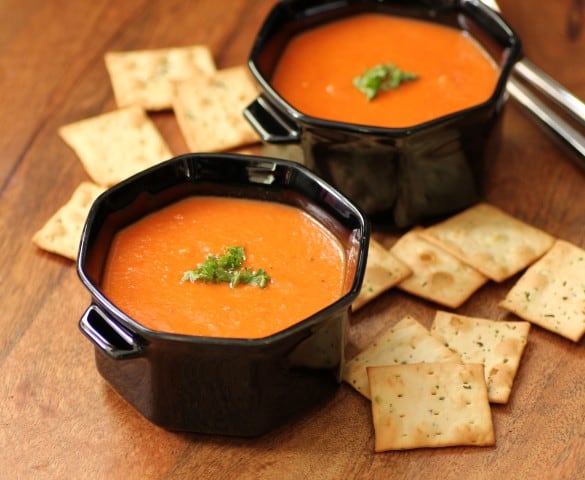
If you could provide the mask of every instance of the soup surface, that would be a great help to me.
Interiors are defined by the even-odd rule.
[[[306,318],[337,300],[342,294],[345,271],[345,252],[337,238],[312,217],[297,208],[272,202],[216,197],[190,197],[151,214],[117,233],[111,246],[102,282],[102,290],[114,304],[144,326],[159,331],[218,337],[245,338],[260,338],[279,331]],[[264,269],[271,279],[265,288],[241,284],[231,287],[228,283],[182,282],[183,272],[194,269],[210,255],[223,254],[225,247],[243,246],[247,258],[242,266],[253,270]]]
[[[318,26],[294,36],[284,50],[271,80],[273,88],[296,109],[310,116],[351,123],[387,127],[404,127],[414,125],[482,103],[493,94],[499,74],[497,66],[484,50],[463,31],[430,22],[378,14],[362,14]],[[398,88],[384,91],[371,101],[353,85],[353,79],[378,64],[392,64],[404,71],[415,73],[418,79],[401,84]]]

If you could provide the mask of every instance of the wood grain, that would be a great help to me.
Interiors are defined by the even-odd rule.
[[[0,478],[137,478],[170,479],[197,478],[333,479],[350,478],[466,478],[580,478],[585,470],[585,353],[582,342],[574,344],[535,327],[532,332],[509,404],[493,407],[497,444],[492,448],[445,448],[374,454],[369,404],[344,384],[331,401],[261,438],[248,440],[175,433],[162,430],[140,416],[106,385],[94,368],[93,348],[77,329],[78,320],[90,299],[78,280],[73,263],[34,248],[30,237],[86,177],[74,153],[56,136],[60,125],[113,109],[114,100],[103,61],[105,51],[208,43],[220,68],[245,62],[254,36],[274,0],[189,1],[185,0],[103,0],[72,2],[57,0],[6,0],[0,3],[0,312]],[[585,247],[585,176],[559,147],[511,101],[506,108],[502,149],[490,159],[490,171],[486,181],[486,200],[556,236]],[[585,30],[577,24],[584,18],[583,1],[501,0],[502,11],[522,37],[527,57],[585,99]],[[429,325],[437,306],[391,290],[353,317],[349,351],[356,352],[407,312]],[[499,284],[489,283],[459,309],[459,313],[503,319],[506,314],[496,305],[515,279]],[[172,115],[163,113],[152,116],[176,155],[187,151]],[[389,245],[394,240],[387,233],[375,232],[376,237]]]

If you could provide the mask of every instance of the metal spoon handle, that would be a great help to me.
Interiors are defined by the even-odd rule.
[[[555,80],[527,59],[525,58],[515,64],[514,73],[544,94],[548,98],[557,104],[566,113],[570,115],[583,126],[585,127],[585,103],[584,103]]]
[[[551,77],[525,58],[515,64],[514,75],[508,79],[507,89],[511,96],[526,110],[532,114],[537,123],[544,127],[573,154],[578,165],[585,171],[585,137],[552,110],[530,91],[520,83],[520,79],[532,86],[574,119],[581,126],[585,126],[585,104],[579,99]],[[499,15],[501,12],[496,0],[468,0],[475,2],[479,1]]]
[[[511,96],[523,107],[532,114],[537,122],[542,126],[546,127],[549,132],[565,147],[572,153],[573,153],[578,166],[585,171],[585,137],[560,117],[552,110],[529,91],[515,78],[510,78],[507,85],[507,89]]]

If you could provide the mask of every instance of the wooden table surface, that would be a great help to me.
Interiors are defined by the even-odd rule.
[[[276,478],[281,479],[404,478],[582,478],[585,471],[585,347],[533,327],[509,404],[492,407],[497,441],[496,447],[425,449],[374,454],[369,403],[344,384],[330,402],[262,437],[254,439],[238,439],[168,432],[149,423],[120,398],[99,376],[94,365],[94,347],[78,332],[78,319],[89,303],[89,295],[79,282],[73,262],[37,249],[31,242],[32,235],[87,177],[78,159],[56,134],[58,126],[116,108],[102,57],[106,51],[209,44],[219,68],[245,63],[254,36],[274,0],[124,0],[65,1],[61,0],[1,0],[0,9],[0,479],[161,478]],[[585,248],[585,174],[511,101],[505,109],[503,148],[490,161],[492,165],[485,198],[519,218]],[[585,9],[583,0],[501,0],[502,11],[523,38],[527,57],[585,99]],[[351,348],[362,348],[382,330],[409,312],[428,326],[437,307],[392,290],[354,316],[351,329]],[[496,304],[513,283],[514,279],[502,284],[488,284],[459,309],[460,313],[499,319],[506,315]],[[151,115],[176,155],[187,151],[171,113]]]

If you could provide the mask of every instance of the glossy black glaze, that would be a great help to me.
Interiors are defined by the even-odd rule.
[[[126,400],[151,421],[168,429],[204,433],[244,436],[259,435],[328,398],[338,388],[346,341],[346,331],[351,304],[359,292],[363,278],[369,238],[369,223],[360,209],[310,171],[291,162],[258,157],[221,154],[190,154],[178,157],[137,175],[108,190],[96,200],[89,214],[82,237],[77,267],[81,281],[91,294],[92,302],[80,321],[80,329],[95,344],[95,360],[99,372]],[[168,334],[147,329],[122,312],[100,292],[101,276],[113,235],[120,229],[145,215],[187,196],[212,195],[259,199],[295,205],[317,218],[336,234],[346,249],[349,260],[346,278],[346,294],[338,301],[304,321],[272,336],[257,340],[225,339]]]
[[[506,99],[505,86],[513,65],[521,56],[520,40],[502,18],[475,0],[392,0],[286,1],[277,3],[259,31],[247,64],[261,88],[261,95],[245,110],[245,115],[267,143],[298,143],[302,147],[305,164],[356,202],[376,223],[402,228],[462,209],[482,198],[483,179],[489,154],[495,151],[499,142],[501,113]],[[379,128],[325,120],[305,115],[287,103],[270,85],[272,73],[288,40],[298,32],[322,23],[362,12],[375,12],[433,21],[468,31],[484,48],[500,67],[501,72],[498,84],[491,98],[481,105],[408,128]]]

